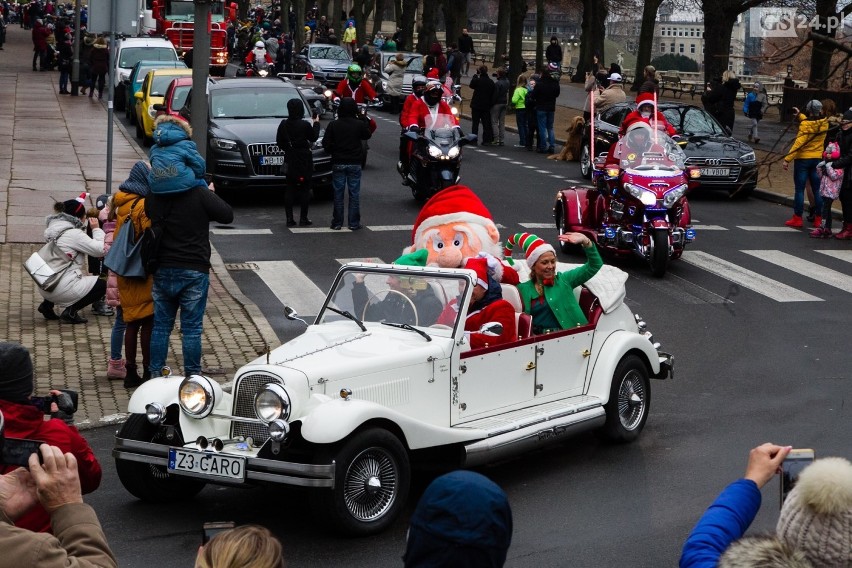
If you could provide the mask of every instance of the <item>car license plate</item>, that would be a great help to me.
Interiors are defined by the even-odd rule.
[[[284,165],[284,156],[260,156],[260,166],[280,166]]]
[[[727,168],[700,168],[700,172],[702,176],[713,176],[724,177],[729,175],[730,170]]]
[[[246,460],[242,457],[236,457],[208,452],[204,452],[174,448],[169,448],[168,472],[189,474],[202,477],[220,477],[235,480],[244,481]]]

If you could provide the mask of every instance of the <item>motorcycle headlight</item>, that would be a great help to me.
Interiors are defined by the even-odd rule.
[[[431,157],[438,158],[442,156],[443,154],[442,150],[436,146],[430,145],[428,149],[428,152]]]
[[[255,411],[258,418],[264,422],[267,423],[280,419],[286,421],[290,417],[291,404],[289,396],[284,388],[280,385],[276,383],[269,383],[256,395],[254,405]]]
[[[664,196],[663,201],[663,205],[667,208],[672,207],[684,194],[687,188],[687,185],[681,185],[667,192]]]
[[[459,111],[457,107],[451,107],[451,112],[454,116],[458,116],[459,112]]]
[[[231,140],[227,139],[213,138],[211,143],[214,148],[224,150],[232,151],[236,151],[238,146],[236,141]]]
[[[624,190],[632,196],[638,199],[641,199],[642,195],[645,191],[644,189],[635,185],[628,183],[624,183],[623,186]]]
[[[458,156],[460,152],[460,148],[458,146],[454,146],[448,150],[448,157],[450,158],[454,158]]]
[[[324,91],[323,94],[327,99],[331,99],[333,95],[333,92],[330,90],[328,89]]]
[[[258,75],[262,77],[266,77],[268,75],[268,71],[265,69],[261,69],[258,71]]]
[[[657,201],[656,195],[652,192],[645,190],[643,190],[640,200],[643,204],[647,206],[651,206],[656,205]]]
[[[752,151],[741,156],[740,157],[739,159],[741,163],[748,164],[755,163],[756,159],[755,152]]]
[[[183,411],[195,418],[203,418],[210,414],[215,403],[213,386],[208,378],[198,375],[191,375],[183,380],[179,388],[179,403]]]

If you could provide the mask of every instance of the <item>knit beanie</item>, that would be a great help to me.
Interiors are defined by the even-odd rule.
[[[33,369],[31,357],[27,348],[17,343],[7,342],[0,342],[0,399],[16,403],[25,403],[33,393]]]
[[[795,486],[783,504],[776,529],[777,537],[790,546],[804,552],[815,568],[824,567],[852,566],[852,463],[840,457],[830,457],[818,460],[803,470]]]
[[[528,233],[516,233],[508,238],[504,249],[504,254],[507,259],[511,259],[512,250],[515,246],[519,246],[523,249],[528,267],[532,268],[535,263],[537,262],[541,255],[547,252],[551,252],[555,254],[555,248],[536,235]]]
[[[142,161],[137,161],[132,168],[127,179],[119,186],[119,190],[145,197],[149,192],[150,188],[148,179],[150,170],[146,162]]]
[[[76,199],[67,200],[62,203],[62,212],[81,219],[85,214],[85,201],[89,194],[83,191]]]

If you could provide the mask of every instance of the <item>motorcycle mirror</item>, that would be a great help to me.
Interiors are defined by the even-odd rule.
[[[307,326],[308,325],[306,321],[298,316],[296,310],[289,306],[284,306],[284,312],[285,318],[292,321],[299,321]]]
[[[503,332],[503,325],[498,322],[487,322],[480,327],[479,332],[480,333],[487,336],[496,337],[500,336]]]
[[[470,143],[472,143],[476,142],[478,138],[477,134],[472,133],[465,136],[465,140]]]

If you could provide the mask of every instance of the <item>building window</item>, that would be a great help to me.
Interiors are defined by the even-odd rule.
[[[696,48],[695,44],[690,44],[690,53],[695,54],[696,52]]]
[[[670,44],[670,49],[671,53],[675,53],[675,43],[673,42],[671,43]]]
[[[661,43],[660,44],[660,51],[661,53],[665,53],[665,43],[663,42]]]
[[[679,51],[682,55],[683,54],[685,49],[685,46],[682,42],[679,46]]]

